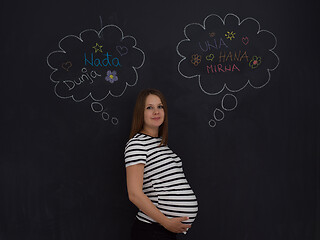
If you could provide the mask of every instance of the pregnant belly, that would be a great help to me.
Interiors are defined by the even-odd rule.
[[[160,192],[158,196],[158,209],[165,215],[170,218],[175,217],[188,217],[190,218],[182,223],[192,224],[196,217],[198,210],[198,204],[194,192],[190,188],[185,190],[179,189],[181,190],[174,190],[174,189],[167,191]]]

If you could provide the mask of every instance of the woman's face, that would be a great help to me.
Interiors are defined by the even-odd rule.
[[[161,102],[160,98],[156,95],[151,94],[149,95],[148,95],[145,102],[144,117],[144,129],[158,129],[161,124],[163,123],[165,115],[162,102]]]

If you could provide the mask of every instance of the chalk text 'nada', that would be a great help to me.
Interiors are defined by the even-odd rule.
[[[84,63],[86,67],[87,65],[87,64],[94,67],[106,67],[110,66],[117,67],[121,67],[121,65],[119,59],[115,57],[113,58],[112,59],[112,55],[107,52],[106,54],[101,54],[106,57],[104,57],[98,58],[100,57],[94,57],[93,53],[91,53],[90,57],[87,58],[87,56],[85,52],[84,55]]]

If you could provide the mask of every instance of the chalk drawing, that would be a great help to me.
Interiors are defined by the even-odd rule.
[[[93,111],[93,112],[98,113],[103,111],[103,105],[98,102],[93,102],[91,103],[91,107]]]
[[[212,128],[216,126],[216,121],[215,121],[212,119],[210,119],[208,123],[211,128],[212,126]]]
[[[242,39],[242,43],[245,45],[249,44],[249,38],[247,37],[243,37]]]
[[[102,50],[103,46],[102,45],[100,46],[97,42],[96,45],[92,47],[95,51],[95,53],[100,52],[102,53],[103,51]]]
[[[117,73],[116,71],[112,71],[108,70],[107,73],[107,77],[106,75],[105,80],[111,83],[113,83],[118,80]]]
[[[116,125],[120,122],[117,117],[112,116],[103,109],[105,109],[101,103],[109,97],[121,97],[125,92],[128,87],[132,87],[136,85],[138,81],[138,74],[137,70],[143,66],[145,59],[145,54],[141,49],[137,47],[137,40],[132,36],[128,35],[124,35],[123,31],[116,25],[109,25],[103,26],[102,17],[99,15],[101,27],[99,31],[92,29],[87,29],[83,31],[78,35],[68,35],[62,38],[58,43],[59,50],[51,52],[47,57],[47,64],[52,70],[50,75],[50,79],[54,84],[54,91],[57,97],[64,99],[71,99],[76,102],[81,102],[87,100],[92,101],[91,108],[93,112],[100,113],[103,120],[111,120],[112,125]]]
[[[226,111],[230,111],[234,110],[237,106],[238,102],[236,97],[232,94],[225,94],[222,99],[221,104],[222,109]]]
[[[91,104],[91,108],[93,112],[97,113],[101,113],[101,116],[104,121],[108,121],[110,118],[110,116],[108,112],[106,112],[106,108],[105,110],[103,106],[101,103],[97,102],[92,102]],[[111,122],[113,125],[117,125],[119,121],[118,118],[114,117],[111,118]]]
[[[214,119],[210,119],[208,123],[210,127],[215,127],[217,123],[225,118],[224,111],[231,111],[236,108],[238,102],[236,96],[230,93],[237,93],[249,86],[255,89],[259,89],[267,85],[271,78],[271,72],[275,70],[279,65],[280,59],[274,51],[277,45],[277,37],[270,31],[261,29],[260,23],[255,19],[251,17],[246,18],[241,21],[237,15],[230,13],[223,18],[215,14],[208,15],[202,23],[191,23],[185,26],[183,30],[185,39],[183,39],[176,45],[176,52],[181,58],[177,66],[179,74],[186,78],[193,78],[198,82],[198,86],[204,94],[212,96],[221,96],[220,105],[221,109],[218,106],[214,111]],[[204,61],[200,58],[205,52]],[[220,95],[224,92],[224,96]]]
[[[224,112],[221,110],[217,108],[214,110],[213,116],[214,114],[214,118],[216,121],[220,121],[224,119]]]
[[[237,34],[232,31],[232,32],[227,31],[227,33],[225,35],[227,39],[232,40],[235,38],[235,34]]]
[[[206,60],[209,61],[213,61],[214,57],[214,54],[210,54],[206,56]]]
[[[66,61],[68,62],[62,63],[62,68],[67,71],[72,67],[72,63],[70,61]]]

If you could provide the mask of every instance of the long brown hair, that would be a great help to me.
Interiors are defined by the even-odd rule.
[[[140,132],[142,130],[144,123],[144,116],[145,104],[147,96],[151,94],[159,97],[162,103],[164,111],[164,122],[160,125],[159,130],[158,136],[163,138],[160,145],[167,145],[168,139],[168,115],[167,104],[163,94],[158,90],[156,89],[143,89],[139,94],[137,98],[133,114],[133,116],[130,135],[129,138],[130,139],[136,134]]]

